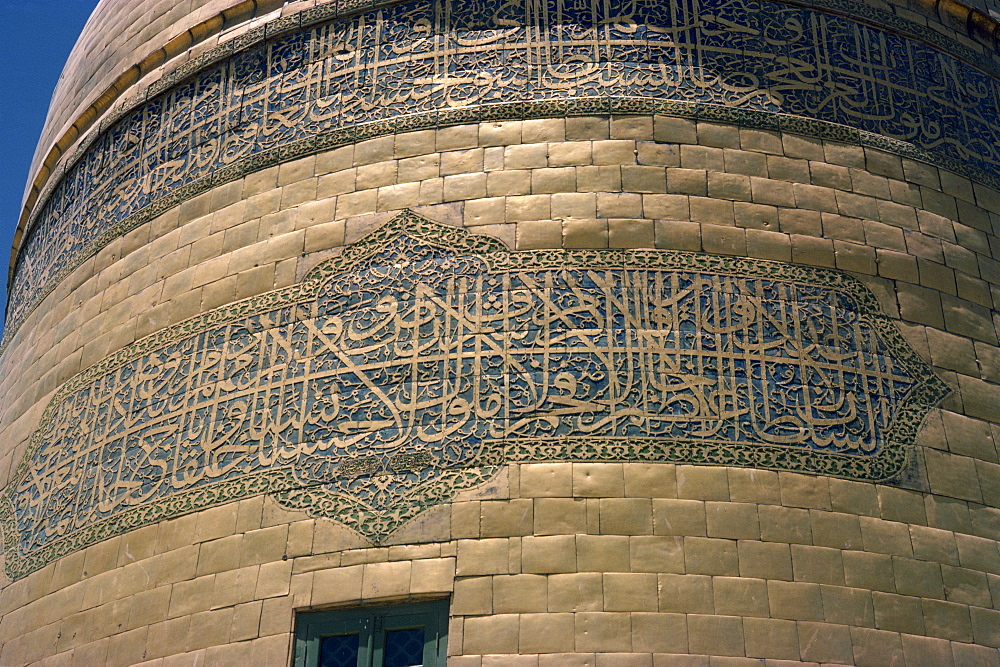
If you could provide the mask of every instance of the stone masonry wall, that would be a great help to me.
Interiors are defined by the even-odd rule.
[[[1000,664],[1000,128],[1000,33],[996,0],[837,0],[510,4],[272,0],[101,1],[66,65],[35,157],[12,260],[12,294],[0,357],[0,665],[290,665],[298,613],[387,603],[449,599],[448,664],[454,667],[584,667]],[[615,431],[515,428],[512,357],[531,354],[528,320],[495,318],[491,338],[458,316],[430,330],[444,356],[458,349],[443,331],[458,321],[464,345],[496,344],[503,405],[439,450],[423,428],[402,445],[375,438],[347,451],[328,423],[374,424],[403,392],[378,403],[331,371],[331,357],[355,354],[333,331],[355,314],[399,307],[449,272],[503,286],[490,301],[448,291],[442,307],[480,315],[517,292],[536,299],[589,281],[587,299],[614,298],[627,280],[688,280],[720,304],[688,339],[727,328],[750,302],[759,314],[810,313],[765,341],[764,324],[743,325],[740,352],[769,345],[816,372],[784,382],[739,369],[753,354],[731,355],[729,395],[722,360],[698,377],[717,391],[714,418],[731,408],[732,439],[649,425],[675,407],[637,380],[644,418]],[[684,363],[682,295],[635,282],[635,302],[662,317],[627,323],[576,341],[574,355],[535,370],[548,384],[599,389],[546,395],[601,403],[600,374],[624,369],[581,361],[586,354],[633,360],[629,344]],[[831,377],[843,382],[825,393],[834,426],[789,438],[773,418],[759,443],[744,436],[778,412],[738,420],[740,397],[777,394],[793,412],[800,385],[819,394]],[[276,424],[295,399],[305,412],[337,414],[291,446]],[[180,368],[197,357],[204,384],[156,368]],[[528,282],[561,271],[571,277],[547,293]],[[590,323],[568,296],[564,330]],[[426,333],[398,317],[392,343]],[[373,352],[372,360],[388,386],[403,376]],[[220,436],[254,422],[260,438]],[[433,424],[431,412],[410,411],[409,426]],[[210,355],[237,361],[212,376]],[[366,265],[372,247],[391,260]],[[247,402],[230,400],[257,379]]]
[[[0,590],[0,663],[57,662],[131,664],[282,662],[288,658],[294,610],[452,594],[449,648],[455,665],[646,664],[707,664],[707,656],[863,664],[982,664],[996,661],[1000,637],[999,511],[1000,357],[997,339],[999,193],[946,171],[882,151],[788,134],[659,116],[594,117],[473,124],[380,138],[265,170],[205,193],[114,241],[76,270],[28,317],[0,361],[0,424],[5,479],[21,457],[51,395],[71,376],[143,336],[218,306],[293,284],[339,247],[356,241],[403,209],[499,239],[512,248],[665,248],[776,260],[846,270],[870,287],[913,348],[954,391],[925,421],[908,474],[886,485],[763,470],[680,465],[551,463],[509,466],[492,482],[427,511],[376,547],[332,521],[288,512],[263,495],[147,526],[63,557]]]

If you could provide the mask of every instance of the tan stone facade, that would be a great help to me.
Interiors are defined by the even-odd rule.
[[[0,595],[0,664],[288,665],[293,657],[296,615],[309,610],[449,598],[448,664],[461,667],[587,665],[778,665],[790,662],[874,665],[982,665],[1000,663],[1000,315],[1000,191],[979,178],[897,151],[774,129],[655,113],[596,113],[578,116],[473,122],[390,133],[257,169],[198,193],[101,245],[58,280],[9,337],[0,362],[0,479],[9,484],[60,389],[85,370],[134,344],[208,312],[298,285],[315,269],[407,210],[436,223],[497,240],[513,251],[545,249],[651,249],[763,260],[846,272],[864,284],[907,343],[952,392],[926,415],[901,474],[878,482],[753,467],[634,462],[508,462],[489,481],[425,509],[377,544],[330,518],[288,509],[267,492],[160,519],[51,559],[23,576],[5,577]],[[224,7],[203,3],[177,22],[178,29]],[[892,4],[888,10],[925,24],[932,20],[915,8]],[[67,104],[54,109],[49,131],[65,124]],[[955,40],[996,55],[963,33]]]

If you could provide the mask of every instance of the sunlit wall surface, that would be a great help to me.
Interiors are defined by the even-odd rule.
[[[4,571],[0,593],[0,663],[171,664],[173,660],[228,664],[665,665],[767,660],[869,665],[990,664],[1000,661],[1000,511],[1000,347],[1000,59],[992,4],[704,1],[335,3],[195,0],[187,3],[100,3],[66,66],[34,160],[10,265],[10,297],[0,355],[0,501]]]

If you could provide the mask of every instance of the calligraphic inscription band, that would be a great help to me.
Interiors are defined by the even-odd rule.
[[[304,283],[172,330],[173,341],[154,336],[70,381],[52,401],[9,491],[7,537],[16,532],[17,545],[6,553],[30,556],[85,531],[181,496],[218,488],[211,502],[238,496],[247,480],[291,506],[333,517],[376,541],[426,507],[489,477],[501,463],[517,460],[675,460],[825,472],[858,479],[882,479],[898,472],[923,412],[940,397],[942,385],[878,312],[870,292],[844,274],[759,261],[655,251],[540,251],[511,253],[494,241],[406,215],[317,269]]]
[[[856,139],[860,129],[1000,178],[1000,85],[995,78],[952,56],[907,37],[812,9],[765,1],[560,0],[546,3],[463,0],[436,3],[424,0],[377,8],[284,35],[233,55],[144,103],[107,128],[54,188],[33,219],[19,256],[8,305],[7,337],[57,281],[102,245],[198,186],[258,169],[281,151],[344,144],[379,133],[504,117],[553,116],[569,113],[606,113],[643,100],[677,108],[686,105],[732,111],[718,118],[746,124],[769,116],[834,124]]]

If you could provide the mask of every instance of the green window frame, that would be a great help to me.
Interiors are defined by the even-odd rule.
[[[447,651],[448,600],[313,612],[299,614],[296,622],[294,667],[445,667]],[[414,661],[419,653],[421,662]]]

